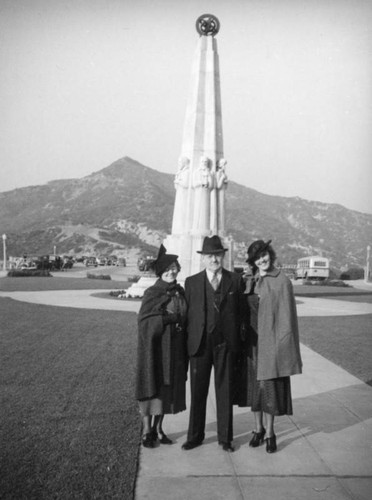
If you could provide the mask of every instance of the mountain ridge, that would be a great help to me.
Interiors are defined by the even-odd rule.
[[[173,181],[175,175],[160,172],[126,156],[99,170],[79,179],[54,180],[42,185],[19,188],[0,194],[0,229],[2,234],[7,234],[8,255],[37,254],[50,253],[55,244],[59,253],[96,254],[124,253],[130,248],[138,253],[154,250],[171,230],[175,192]],[[245,260],[247,245],[255,239],[271,239],[281,262],[295,263],[297,258],[311,254],[321,254],[331,259],[335,267],[364,265],[366,248],[372,239],[372,215],[351,210],[338,204],[330,204],[293,197],[286,197],[267,195],[229,180],[226,195],[226,232],[234,238],[237,260]]]

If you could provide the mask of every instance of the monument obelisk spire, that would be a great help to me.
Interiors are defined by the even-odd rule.
[[[197,45],[192,67],[190,92],[187,104],[181,151],[175,181],[176,194],[171,235],[166,238],[164,244],[169,252],[178,254],[182,269],[181,274],[183,278],[201,270],[200,255],[196,252],[201,249],[203,237],[217,234],[223,239],[225,235],[225,205],[224,201],[227,178],[225,170],[226,161],[223,157],[223,142],[219,58],[218,56],[216,36],[220,27],[218,19],[214,15],[206,14],[196,20],[196,29],[200,36]],[[231,263],[227,262],[227,267],[231,269]]]

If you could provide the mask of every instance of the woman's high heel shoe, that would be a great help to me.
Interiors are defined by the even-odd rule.
[[[173,444],[173,442],[165,433],[159,432],[158,434],[159,438],[159,442],[162,444]]]
[[[264,428],[259,432],[253,431],[253,436],[249,444],[250,447],[257,447],[261,444],[262,444],[264,440],[264,436],[266,432],[265,428]]]
[[[158,434],[156,430],[157,429],[152,429],[150,433],[153,441],[155,444],[158,439]]]
[[[276,437],[275,434],[271,437],[266,438],[266,452],[269,453],[274,453],[277,449],[276,441]]]
[[[147,448],[154,448],[154,441],[152,432],[151,432],[143,435],[142,440],[142,445]]]

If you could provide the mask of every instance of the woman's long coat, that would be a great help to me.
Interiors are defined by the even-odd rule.
[[[259,296],[258,325],[258,367],[257,380],[264,380],[294,375],[302,372],[302,363],[300,351],[298,325],[296,307],[292,284],[285,274],[276,268],[259,278],[256,289]]]
[[[159,396],[159,390],[162,385],[170,385],[185,384],[187,373],[187,358],[185,333],[181,330],[176,331],[175,323],[165,324],[166,306],[170,302],[172,293],[179,292],[183,293],[183,289],[179,285],[169,284],[159,279],[154,285],[145,291],[138,317],[138,334],[137,367],[135,395],[137,400],[144,400]]]

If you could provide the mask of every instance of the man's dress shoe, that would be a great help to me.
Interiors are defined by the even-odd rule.
[[[195,448],[201,445],[202,443],[202,441],[187,441],[182,445],[182,449],[186,450],[190,450]]]
[[[234,452],[234,448],[231,443],[232,442],[222,442],[219,444],[221,444],[224,451]]]

